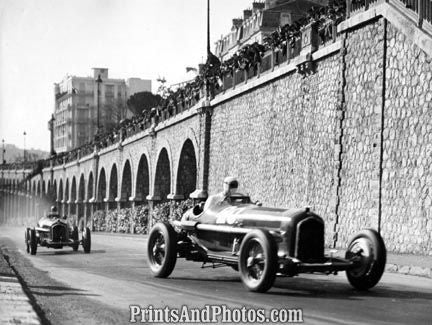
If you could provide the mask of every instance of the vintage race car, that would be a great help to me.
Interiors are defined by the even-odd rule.
[[[226,203],[209,205],[203,212],[202,205],[197,205],[184,214],[182,220],[169,223],[158,223],[150,231],[147,246],[147,257],[150,268],[154,276],[162,278],[169,276],[174,268],[178,257],[205,263],[211,263],[210,267],[229,266],[238,271],[245,287],[251,291],[264,292],[271,288],[277,275],[286,276],[295,276],[301,273],[316,273],[335,274],[339,271],[345,271],[349,282],[355,289],[366,290],[375,286],[383,274],[386,261],[386,249],[380,234],[371,228],[359,232],[350,240],[344,258],[325,255],[324,242],[324,220],[309,208],[293,209],[283,209],[264,207],[253,204],[248,196],[236,194]]]
[[[27,228],[25,231],[25,237],[26,251],[32,255],[36,255],[38,245],[44,247],[59,249],[63,248],[64,246],[68,246],[72,247],[74,251],[78,250],[80,244],[82,244],[85,253],[90,253],[91,247],[91,235],[90,230],[87,226],[83,231],[81,241],[79,238],[79,234],[78,227],[69,225],[65,218],[61,218],[59,214],[55,212],[51,212],[46,216],[40,219],[36,228]]]

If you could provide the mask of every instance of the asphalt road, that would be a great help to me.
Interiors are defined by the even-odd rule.
[[[302,275],[298,277],[277,279],[273,288],[266,294],[250,293],[244,289],[237,273],[230,268],[201,268],[201,264],[179,260],[172,275],[166,279],[157,279],[152,277],[145,259],[146,236],[123,236],[93,233],[91,254],[84,254],[81,246],[79,252],[73,252],[71,248],[60,250],[39,248],[36,257],[25,254],[22,228],[8,228],[0,227],[0,241],[10,252],[14,251],[19,256],[26,256],[23,269],[28,276],[33,272],[40,272],[41,276],[46,278],[43,285],[33,292],[38,303],[38,293],[46,287],[54,287],[58,298],[69,299],[63,296],[62,292],[77,293],[78,297],[74,304],[79,306],[72,309],[73,316],[64,318],[64,323],[81,323],[77,320],[84,320],[88,323],[96,323],[101,315],[110,314],[101,320],[100,323],[128,323],[130,305],[138,305],[142,307],[180,307],[184,305],[194,309],[206,305],[224,305],[235,308],[263,308],[268,312],[273,308],[302,308],[305,324],[432,324],[432,279],[385,273],[380,283],[373,289],[367,292],[359,292],[352,289],[343,273],[336,276],[314,275]],[[41,309],[50,309],[46,319],[53,323],[59,322],[59,318],[50,318],[62,305],[56,307],[42,299]],[[47,285],[47,279],[52,279],[55,286]],[[44,295],[52,298],[53,289],[49,295]]]

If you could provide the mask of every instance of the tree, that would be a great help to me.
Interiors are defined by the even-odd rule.
[[[156,95],[150,92],[144,91],[145,92],[140,92],[136,93],[130,97],[127,101],[127,104],[130,109],[136,114],[140,114],[144,111],[146,111],[150,112],[151,108],[158,106],[160,103],[162,98],[160,95],[156,94]]]

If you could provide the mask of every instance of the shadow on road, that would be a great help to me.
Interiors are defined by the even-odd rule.
[[[84,293],[87,291],[72,288],[64,287],[42,286],[32,287],[34,286],[30,286],[28,287],[31,293],[35,296],[55,297],[66,296],[77,296],[92,297],[96,297],[100,296],[100,295],[88,293]]]
[[[49,256],[50,255],[84,255],[99,254],[103,254],[107,252],[104,250],[93,250],[88,254],[87,254],[82,251],[60,250],[58,251],[48,250],[50,251],[39,251],[38,250],[37,255]]]
[[[410,300],[414,297],[417,299],[432,300],[432,293],[409,290],[392,289],[391,287],[378,284],[377,286],[367,291],[359,291],[355,289],[349,284],[348,279],[345,284],[338,281],[331,281],[331,279],[313,279],[309,278],[277,278],[273,287],[264,295],[269,296],[283,296],[296,298],[311,298],[315,299],[320,297],[325,298],[347,300],[356,300],[364,298],[386,298],[404,300]],[[241,281],[239,276],[227,277],[228,276],[220,277],[192,278],[184,277],[170,277],[169,281],[181,286],[189,286],[192,282],[213,283],[220,282],[222,287],[224,283],[239,283],[239,290],[247,290],[241,286]]]
[[[277,280],[274,286],[275,289],[280,289],[282,290],[268,292],[269,294],[287,296],[307,298],[307,297],[314,298],[320,297],[324,298],[341,299],[345,300],[372,297],[398,299],[405,299],[410,300],[414,297],[421,299],[432,300],[432,293],[408,290],[401,291],[399,287],[396,291],[390,287],[378,284],[377,286],[367,291],[360,291],[355,289],[348,283],[332,282],[329,280],[313,279],[309,278],[305,279],[294,278],[284,278]]]
[[[40,285],[36,286],[32,285],[29,285],[28,288],[34,296],[49,296],[53,297],[58,296],[67,296],[65,295],[72,296],[70,295],[77,296],[88,296],[86,297],[93,296],[98,296],[100,295],[85,293],[87,292],[86,290],[76,289],[70,287],[60,286],[52,286],[48,285],[46,286]]]

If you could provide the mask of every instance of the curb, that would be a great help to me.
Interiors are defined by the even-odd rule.
[[[432,268],[424,267],[409,265],[401,265],[389,263],[386,266],[385,271],[391,273],[397,273],[405,275],[417,276],[422,277],[432,278]]]
[[[10,266],[7,260],[0,250],[0,324],[19,324],[40,325],[41,323],[40,319],[32,306],[30,299],[25,293],[23,288],[14,270]]]

